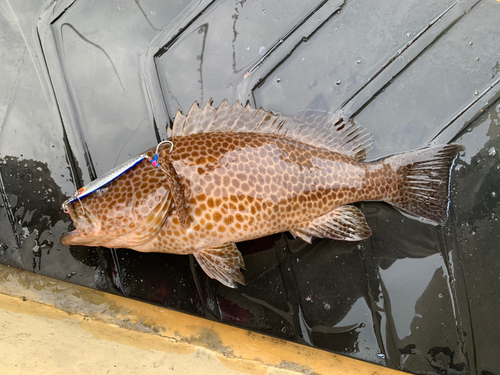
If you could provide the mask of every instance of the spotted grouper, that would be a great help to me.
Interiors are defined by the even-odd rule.
[[[305,111],[292,118],[237,103],[230,107],[225,100],[217,109],[210,102],[201,110],[196,102],[186,116],[178,112],[168,139],[104,177],[81,189],[62,206],[70,214],[77,230],[62,235],[61,244],[128,248],[143,252],[160,252],[193,255],[207,275],[230,287],[245,283],[241,270],[244,266],[243,258],[235,243],[286,231],[309,243],[315,237],[351,241],[363,240],[372,235],[362,212],[351,203],[362,201],[385,201],[406,215],[434,225],[442,225],[448,216],[450,171],[455,158],[464,146],[454,144],[433,146],[384,158],[375,162],[363,162],[373,142],[368,131],[353,121],[338,115],[315,111]]]

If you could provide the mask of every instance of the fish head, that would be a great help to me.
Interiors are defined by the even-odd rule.
[[[77,245],[132,248],[142,245],[156,235],[163,225],[171,208],[171,197],[170,190],[166,188],[165,177],[159,169],[144,161],[103,186],[80,199],[74,197],[63,204],[63,210],[69,214],[75,226],[75,230],[64,234],[61,238],[62,245]]]

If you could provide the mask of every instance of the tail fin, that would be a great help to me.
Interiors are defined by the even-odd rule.
[[[449,196],[449,184],[452,165],[458,153],[464,150],[464,146],[455,144],[433,146],[407,153],[391,156],[383,161],[392,166],[393,170],[397,171],[399,183],[399,189],[387,202],[406,215],[426,223],[437,225],[443,225],[448,216]]]

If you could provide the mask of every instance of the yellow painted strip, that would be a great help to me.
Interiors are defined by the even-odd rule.
[[[222,324],[114,295],[90,289],[42,276],[0,265],[0,309],[5,309],[5,299],[14,297],[18,301],[26,300],[26,308],[22,310],[23,304],[16,306],[24,313],[56,319],[77,319],[82,328],[97,338],[143,349],[160,350],[184,354],[192,353],[199,346],[214,352],[217,359],[228,368],[237,371],[250,374],[265,374],[269,368],[284,369],[313,374],[386,375],[395,375],[404,373],[350,358]]]

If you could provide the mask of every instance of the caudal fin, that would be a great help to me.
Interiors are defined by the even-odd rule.
[[[451,168],[458,153],[465,149],[463,145],[450,144],[430,147],[403,154],[395,155],[385,159],[383,163],[388,163],[392,166],[393,170],[397,170],[399,183],[397,192],[387,202],[406,215],[424,222],[435,225],[443,225],[448,216],[449,196],[449,184]]]

